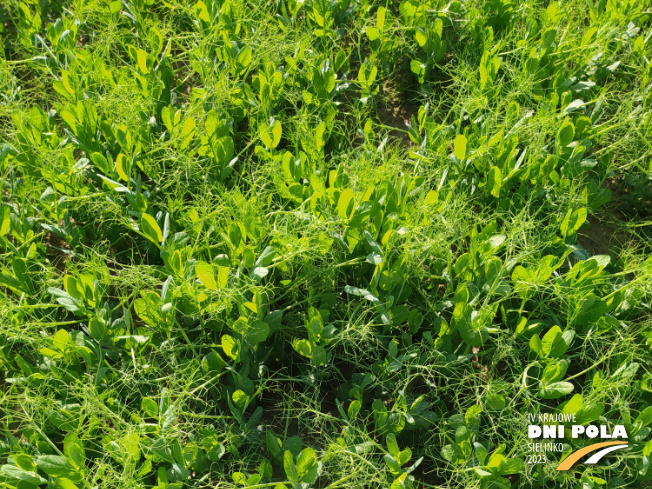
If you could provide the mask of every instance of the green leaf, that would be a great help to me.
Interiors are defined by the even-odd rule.
[[[298,472],[296,466],[294,462],[294,458],[292,454],[289,450],[285,450],[283,458],[283,467],[285,471],[287,477],[289,481],[295,484],[299,482]]]
[[[501,170],[497,166],[493,166],[490,170],[488,174],[487,181],[487,186],[492,196],[499,198],[500,194],[500,190],[502,185],[502,177]]]
[[[232,222],[229,228],[229,240],[234,248],[237,249],[239,248],[242,241],[242,231],[240,227],[236,222]]]
[[[605,409],[605,405],[601,403],[594,402],[583,406],[577,411],[576,420],[576,424],[584,424],[592,422],[598,420],[603,413]]]
[[[561,337],[562,332],[560,327],[554,324],[546,333],[541,340],[542,348],[542,352],[545,356],[549,355],[553,347],[554,342],[556,341],[558,337]]]
[[[245,392],[243,392],[243,391],[239,389],[234,391],[231,397],[232,397],[233,402],[237,408],[241,411],[245,408],[246,404],[249,399]]]
[[[488,409],[495,411],[501,411],[505,408],[506,404],[505,397],[499,394],[491,393],[488,396],[486,401]]]
[[[400,451],[396,438],[395,434],[391,433],[386,436],[386,446],[387,444],[389,454],[395,459],[397,459],[398,455],[399,455]]]
[[[498,470],[498,474],[505,475],[516,474],[520,472],[523,466],[523,460],[519,458],[506,458],[499,463]]]
[[[148,55],[147,54],[144,50],[138,48],[137,53],[137,60],[138,66],[143,74],[146,74],[150,72],[150,71],[147,65],[147,59]]]
[[[344,219],[348,219],[351,215],[353,211],[352,206],[354,207],[355,203],[354,194],[352,190],[347,188],[348,189],[343,190],[338,200],[337,207],[337,211],[340,218]]]
[[[271,430],[266,430],[266,446],[268,451],[273,458],[277,460],[280,460],[283,454],[281,440],[277,437],[275,435]]]
[[[0,467],[0,480],[5,477],[11,480],[16,480],[37,486],[47,483],[47,479],[40,477],[36,472],[26,471],[18,467],[11,465],[4,465]],[[31,486],[18,485],[27,489]]]
[[[455,137],[454,143],[454,149],[453,154],[458,160],[462,160],[466,158],[467,152],[467,139],[464,135],[460,134]]]
[[[93,163],[106,175],[112,175],[112,169],[106,159],[102,154],[98,153],[93,153],[90,158]]]
[[[316,468],[317,460],[316,453],[312,448],[308,447],[308,448],[303,449],[297,458],[296,463],[296,467],[297,473],[302,482],[312,483],[316,477],[312,477],[313,468]]]
[[[411,459],[412,453],[411,449],[409,447],[399,453],[397,460],[399,464],[401,466],[407,463]]]
[[[544,352],[543,351],[543,347],[542,342],[539,336],[535,334],[535,335],[532,336],[530,340],[529,345],[532,351],[541,357],[545,356]]]
[[[556,399],[563,396],[571,393],[574,389],[574,385],[569,382],[556,382],[547,386],[540,390],[539,395],[544,399]]]
[[[350,420],[354,420],[359,412],[362,406],[361,401],[359,400],[355,400],[351,402],[347,411],[347,414]]]
[[[575,133],[575,129],[573,124],[567,117],[560,127],[557,133],[557,142],[559,146],[565,147],[569,145],[573,140]]]
[[[275,120],[271,126],[264,123],[259,123],[258,128],[261,139],[263,143],[267,148],[272,149],[276,148],[280,141],[282,134],[282,126],[279,120]]]
[[[249,326],[246,332],[246,336],[247,340],[250,344],[257,344],[262,342],[266,340],[269,335],[270,331],[269,325],[262,321],[256,321]]]
[[[415,38],[420,47],[423,47],[427,42],[427,37],[426,35],[421,28],[417,28],[416,30],[415,28]]]
[[[321,366],[326,364],[328,358],[326,350],[322,346],[318,345],[314,347],[312,354],[311,363],[314,366]]]
[[[239,345],[236,339],[235,339],[229,335],[223,335],[221,341],[221,346],[225,354],[235,361],[237,361],[239,354]]]
[[[295,339],[292,343],[293,348],[301,355],[305,357],[312,358],[312,346],[307,340],[303,339]]]
[[[0,205],[0,236],[6,235],[9,229],[10,225],[10,214],[11,208],[7,205]]]
[[[106,333],[106,329],[103,322],[96,317],[93,317],[89,322],[89,330],[91,335],[95,340],[99,341],[103,339]]]
[[[430,190],[426,196],[424,203],[426,205],[432,205],[437,203],[438,201],[438,192],[433,190]]]
[[[146,237],[153,242],[158,244],[162,241],[163,237],[162,232],[158,224],[154,218],[150,214],[143,213],[141,216],[141,228]]]
[[[574,234],[581,226],[585,221],[587,217],[587,208],[581,208],[574,210],[569,210],[563,220],[560,227],[560,231],[563,237],[565,238]]]
[[[390,472],[396,475],[396,474],[400,473],[401,469],[400,465],[399,465],[398,461],[389,454],[386,454],[384,457],[386,464],[390,470]]]
[[[71,432],[65,436],[64,443],[64,453],[69,462],[78,470],[83,468],[85,463],[85,451],[81,442],[76,434]]]
[[[367,27],[365,31],[367,36],[370,41],[374,41],[378,39],[379,39],[379,30],[375,27]]]
[[[550,351],[549,356],[553,358],[559,358],[563,356],[571,345],[573,340],[575,336],[575,331],[569,329],[559,336],[556,337],[553,342],[552,347]]]
[[[652,406],[648,406],[647,408],[640,412],[640,413],[636,419],[635,423],[641,427],[644,427],[652,423]]]
[[[377,9],[376,15],[377,19],[376,24],[377,28],[381,30],[383,29],[385,21],[386,14],[386,10],[385,7],[381,6]]]
[[[129,183],[130,177],[129,178],[130,169],[130,164],[127,158],[124,154],[120,153],[116,159],[116,171],[121,179]]]
[[[41,455],[36,458],[36,463],[39,469],[43,470],[47,474],[56,478],[64,478],[77,479],[74,468],[64,456],[46,455]]]
[[[145,415],[149,417],[154,418],[158,417],[158,405],[153,399],[149,398],[143,398],[141,402],[141,409],[145,414]]]
[[[217,283],[215,279],[212,265],[206,262],[202,261],[196,261],[195,264],[195,272],[198,278],[204,286],[211,290],[217,290]]]
[[[558,381],[564,376],[568,368],[569,364],[568,360],[560,360],[553,363],[548,364],[543,371],[541,381],[544,386]]]
[[[250,47],[246,45],[240,51],[237,56],[237,63],[241,68],[240,73],[243,73],[252,60],[252,51]]]

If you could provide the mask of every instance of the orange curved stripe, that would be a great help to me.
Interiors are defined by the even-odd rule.
[[[627,444],[627,442],[621,441],[614,441],[612,442],[605,442],[593,444],[573,452],[558,466],[556,470],[567,470],[571,468],[577,461],[585,455],[589,453],[604,447],[615,445],[623,444]]]

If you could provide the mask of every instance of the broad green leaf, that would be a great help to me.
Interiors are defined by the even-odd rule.
[[[223,289],[227,286],[228,282],[229,272],[229,267],[219,266],[217,268],[217,286],[219,289]]]
[[[14,464],[23,470],[29,472],[35,472],[37,469],[36,465],[30,455],[23,453],[13,455]]]
[[[635,423],[641,425],[639,426],[644,427],[652,423],[652,406],[648,406],[648,407],[641,411],[637,418],[636,419]]]
[[[374,41],[378,39],[379,39],[379,32],[378,28],[374,27],[367,27],[365,31],[367,36],[370,41]]]
[[[42,478],[34,471],[26,471],[18,467],[11,465],[4,465],[0,467],[0,479],[7,478],[11,481],[21,481],[29,485],[19,484],[17,487],[24,487],[28,489],[31,487],[39,486],[48,482],[47,479]],[[10,487],[15,487],[13,482]]]
[[[154,218],[150,214],[143,213],[141,216],[141,228],[143,232],[149,240],[157,244],[161,242],[163,238],[162,232],[158,224]]]
[[[583,398],[581,394],[575,394],[564,406],[561,413],[568,413],[570,414],[577,413],[583,404]]]
[[[398,455],[399,455],[400,451],[398,444],[397,445],[396,435],[392,433],[391,433],[386,436],[386,444],[388,448],[389,454],[395,459],[397,459]]]
[[[283,454],[282,449],[282,445],[280,439],[274,435],[272,431],[268,429],[266,432],[266,446],[268,451],[273,458],[279,461]]]
[[[395,458],[388,454],[384,455],[384,459],[388,468],[389,468],[391,473],[395,475],[400,473],[401,468],[398,462]]]
[[[548,364],[543,371],[541,381],[544,386],[558,381],[564,376],[568,368],[569,364],[568,360],[560,360],[553,363]]]
[[[311,358],[312,354],[312,346],[307,340],[303,339],[295,339],[292,343],[293,348],[301,355],[306,357]]]
[[[73,95],[75,94],[75,90],[71,86],[68,72],[66,70],[62,70],[61,73],[62,83],[67,92],[68,92]]]
[[[422,47],[426,44],[427,40],[427,36],[426,35],[421,28],[417,28],[416,30],[415,28],[415,38],[420,47]]]
[[[523,466],[523,460],[519,458],[507,458],[502,460],[498,467],[498,474],[503,475],[518,474],[521,470]]]
[[[581,208],[574,210],[569,210],[566,215],[561,224],[560,229],[561,233],[563,237],[567,237],[573,235],[579,229],[586,219],[587,215],[587,208]]]
[[[84,467],[86,457],[84,448],[82,443],[74,432],[70,432],[65,436],[64,443],[64,453],[69,462],[78,470]]]
[[[432,205],[438,202],[438,192],[433,190],[430,190],[426,196],[424,203],[426,205]]]
[[[376,15],[377,19],[376,24],[377,28],[381,30],[383,29],[385,21],[386,14],[386,10],[385,7],[381,6],[377,9]]]
[[[304,482],[313,482],[308,480],[305,480],[305,478],[310,472],[317,463],[317,459],[315,451],[309,447],[302,450],[296,460],[296,467],[297,473],[300,479]]]
[[[535,334],[535,335],[532,336],[530,340],[529,345],[532,351],[541,357],[545,356],[545,353],[543,351],[543,347],[542,342],[539,336]]]
[[[229,335],[223,335],[221,341],[221,346],[225,354],[232,359],[237,361],[239,354],[239,347],[238,342],[234,338]]]
[[[327,363],[328,358],[326,350],[322,346],[318,345],[313,348],[311,363],[314,366],[322,366]]]
[[[571,345],[573,340],[575,336],[575,331],[570,329],[562,334],[556,337],[553,342],[552,347],[550,351],[549,356],[553,358],[559,358],[563,356]]]
[[[146,52],[142,49],[138,49],[137,52],[137,62],[140,69],[143,74],[146,74],[150,72],[150,71],[147,65],[147,60],[148,56]]]
[[[233,392],[232,397],[233,402],[238,409],[242,411],[244,408],[248,400],[248,395],[247,397],[246,393],[239,389],[238,389]]]
[[[158,405],[153,399],[149,398],[143,398],[141,402],[141,409],[145,414],[145,415],[149,417],[154,418],[158,417]]]
[[[193,117],[187,117],[184,121],[184,123],[180,133],[181,142],[179,148],[183,150],[188,147],[194,135],[195,131],[196,123]]]
[[[130,177],[129,178],[130,169],[130,164],[127,158],[124,154],[120,153],[116,159],[116,171],[121,179],[129,183]]]
[[[454,149],[453,154],[457,159],[462,160],[466,158],[467,152],[467,139],[464,135],[460,134],[455,137],[454,143]]]
[[[10,214],[11,210],[9,206],[4,204],[0,206],[0,236],[6,235],[9,229],[10,225]]]
[[[540,396],[544,399],[556,399],[563,396],[571,393],[574,389],[574,385],[569,382],[556,382],[547,386],[540,390]]]
[[[255,321],[254,323],[248,326],[246,333],[247,341],[252,344],[257,344],[262,342],[266,340],[269,335],[270,331],[269,325],[262,321]]]
[[[505,397],[499,394],[493,393],[488,394],[486,403],[488,408],[493,411],[501,411],[505,408],[506,404]]]
[[[90,158],[97,168],[98,168],[106,175],[111,175],[113,170],[110,166],[106,159],[102,154],[98,153],[93,153]]]
[[[501,170],[497,166],[493,166],[490,170],[488,174],[487,181],[487,185],[490,192],[493,197],[499,198],[500,194],[500,190],[502,185],[502,177]]]
[[[605,405],[601,403],[591,402],[591,403],[584,405],[577,411],[576,420],[576,424],[583,424],[590,423],[599,419],[602,415],[605,409]]]
[[[343,219],[347,219],[351,216],[352,212],[352,205],[354,208],[355,204],[354,194],[352,190],[347,188],[348,189],[343,190],[338,200],[337,206],[337,210],[339,217]]]
[[[239,248],[242,241],[243,236],[242,235],[242,231],[240,227],[236,222],[232,222],[229,228],[229,240],[234,248],[237,249]]]
[[[201,0],[199,0],[195,5],[194,9],[195,13],[199,19],[205,22],[210,22],[210,18],[207,7],[206,7],[205,3]]]
[[[272,149],[276,148],[280,141],[282,134],[282,126],[280,121],[276,120],[271,126],[264,123],[259,123],[258,128],[261,139],[263,143],[267,148]]]
[[[542,352],[545,356],[549,355],[553,347],[553,345],[556,339],[561,336],[562,332],[560,326],[555,325],[548,330],[541,340],[542,346]]]
[[[217,283],[215,279],[212,265],[206,262],[202,261],[196,261],[195,264],[195,272],[197,276],[201,282],[204,286],[211,290],[217,290]]]
[[[41,455],[36,458],[36,463],[39,468],[49,475],[56,478],[62,478],[77,479],[76,472],[73,467],[64,456],[48,455]]]
[[[246,44],[240,51],[237,56],[237,62],[240,68],[240,73],[244,73],[247,67],[251,64],[252,58],[252,52],[251,48]]]
[[[96,317],[93,317],[89,322],[89,330],[91,335],[95,340],[99,341],[103,339],[106,333],[106,329],[103,322]]]
[[[565,147],[569,145],[573,140],[575,133],[575,129],[573,124],[567,117],[560,127],[557,133],[557,141],[559,146]]]
[[[411,459],[412,453],[411,449],[408,447],[399,453],[399,454],[397,458],[399,465],[405,465]]]
[[[361,401],[359,400],[355,400],[351,402],[347,411],[348,418],[351,420],[354,420],[359,412],[362,406]]]
[[[296,466],[294,462],[294,458],[292,454],[289,450],[285,450],[283,458],[283,467],[285,471],[287,477],[289,481],[296,485],[299,481],[298,472]]]

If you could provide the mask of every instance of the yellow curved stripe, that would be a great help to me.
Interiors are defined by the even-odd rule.
[[[601,448],[614,445],[618,445],[627,444],[626,442],[620,441],[615,441],[611,442],[605,442],[593,444],[573,452],[558,466],[556,470],[567,470],[571,468],[577,461],[585,455]]]

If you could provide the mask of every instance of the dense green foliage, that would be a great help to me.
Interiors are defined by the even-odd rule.
[[[480,1],[273,0],[269,2],[230,0],[3,0],[0,10],[0,172],[0,486],[11,488],[161,488],[544,488],[650,487],[652,448],[652,257],[652,12],[646,0]],[[579,465],[568,473],[555,470],[562,457],[591,440],[564,439],[564,450],[542,464],[527,463],[527,413],[576,413],[579,423],[625,424],[631,446],[594,465]]]

